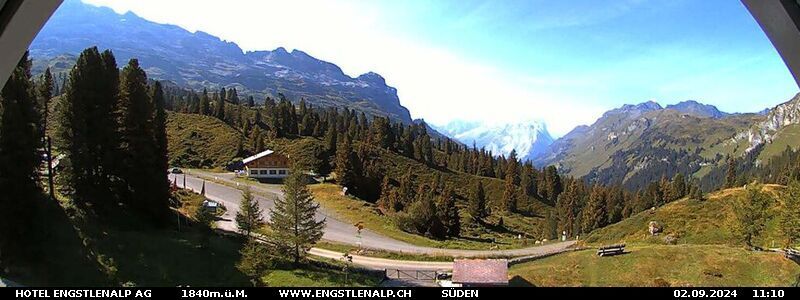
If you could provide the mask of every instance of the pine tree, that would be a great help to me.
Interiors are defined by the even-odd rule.
[[[768,218],[768,211],[770,199],[762,190],[763,186],[760,184],[748,184],[746,192],[746,196],[736,202],[734,206],[734,213],[736,221],[735,231],[745,244],[749,247],[753,247],[753,239],[760,235],[766,227],[766,223]]]
[[[556,203],[556,209],[558,216],[558,232],[566,232],[569,237],[575,234],[577,230],[578,204],[580,201],[580,197],[578,184],[576,180],[572,180],[567,186],[563,193],[560,194]]]
[[[314,200],[304,181],[304,176],[301,172],[293,170],[286,179],[283,188],[284,198],[275,198],[275,204],[270,213],[269,227],[274,232],[273,241],[281,253],[287,253],[296,264],[304,257],[309,249],[322,237],[325,224],[325,220],[317,221],[315,217],[319,206]]]
[[[476,224],[480,224],[484,218],[488,216],[486,209],[486,201],[484,188],[482,182],[479,180],[477,184],[471,193],[468,205],[468,211],[471,217],[471,220]]]
[[[209,98],[207,89],[204,88],[201,96],[199,106],[200,114],[205,115],[209,115],[211,114],[210,105],[210,100]]]
[[[40,119],[30,78],[30,62],[26,52],[12,71],[11,75],[0,93],[0,189],[4,195],[0,199],[0,257],[0,261],[4,261],[5,256],[13,257],[19,254],[32,255],[22,246],[31,236],[31,227],[35,214],[35,202],[41,193],[37,183],[37,169],[41,162],[39,151],[41,144],[41,131],[37,125]]]
[[[222,95],[215,94],[214,99],[215,104],[214,109],[214,116],[218,119],[224,121],[226,120],[226,116],[225,111],[226,108],[224,94],[224,88],[223,88],[221,93]]]
[[[787,247],[793,247],[800,243],[800,182],[793,180],[789,184],[784,197],[783,196],[784,207],[781,213],[781,217],[780,228],[786,238],[784,245]]]
[[[256,230],[265,224],[262,214],[262,211],[257,200],[255,200],[249,187],[242,190],[242,199],[239,206],[240,208],[235,217],[236,222],[240,233],[250,238],[252,232]]]
[[[391,198],[392,190],[390,183],[390,177],[384,175],[382,181],[381,185],[380,196],[377,202],[379,208],[384,211],[388,211],[392,202]]]
[[[152,193],[152,201],[148,204],[160,208],[158,213],[167,212],[169,204],[168,203],[170,194],[169,183],[158,176],[164,172],[169,167],[168,162],[168,140],[166,126],[167,119],[166,108],[166,103],[162,86],[160,82],[156,81],[153,85],[150,92],[150,97],[154,109],[152,129],[154,153],[152,168],[150,169],[152,178],[150,178],[154,189]]]
[[[117,117],[119,85],[119,73],[113,54],[109,51],[105,51],[101,54],[95,46],[82,52],[70,72],[69,81],[65,86],[61,100],[58,104],[57,111],[56,141],[58,147],[69,161],[68,168],[62,174],[62,178],[75,192],[75,199],[79,204],[88,202],[101,203],[116,203],[110,190],[114,173],[119,173],[120,163],[124,158],[118,150],[120,126]]]
[[[355,172],[353,164],[353,156],[351,143],[349,137],[346,136],[337,146],[336,153],[336,164],[335,169],[337,181],[340,186],[351,188],[355,185]]]
[[[42,132],[46,132],[50,105],[49,105],[54,92],[54,84],[53,77],[50,71],[49,66],[41,77],[40,83],[37,88],[37,92],[39,99],[39,108],[41,108],[41,118],[40,125],[41,123]]]
[[[736,172],[736,163],[734,159],[730,157],[729,156],[727,163],[728,165],[726,173],[726,178],[725,187],[727,188],[731,188],[736,186],[737,177]]]
[[[236,266],[237,269],[249,277],[253,286],[260,286],[262,283],[262,278],[276,268],[277,263],[273,256],[277,251],[267,244],[252,239],[247,241],[239,252],[241,257]]]
[[[602,187],[596,185],[592,187],[586,206],[582,211],[583,214],[581,218],[582,226],[582,232],[588,233],[596,229],[603,228],[606,224],[607,218],[606,201],[604,191]]]
[[[676,200],[684,197],[687,193],[686,181],[682,173],[678,173],[673,177],[672,182],[672,188],[674,200]]]
[[[517,199],[517,187],[520,181],[518,169],[518,163],[515,150],[512,150],[509,156],[506,169],[505,176],[505,181],[503,197],[503,209],[507,212],[512,212],[516,211]]]
[[[460,221],[459,210],[456,205],[455,194],[451,188],[445,187],[436,204],[436,211],[439,219],[444,227],[447,236],[456,237],[460,235]]]

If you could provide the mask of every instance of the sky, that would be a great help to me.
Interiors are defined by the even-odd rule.
[[[193,32],[199,30],[236,43],[245,51],[270,50],[280,47],[301,50],[317,58],[337,64],[352,77],[371,71],[381,74],[388,84],[397,88],[401,103],[409,109],[413,116],[440,126],[452,120],[481,121],[498,124],[523,121],[544,121],[553,136],[561,136],[578,125],[591,124],[606,111],[624,105],[653,100],[665,105],[691,99],[714,105],[725,112],[754,112],[785,102],[799,91],[788,70],[758,25],[738,0],[681,0],[659,1],[635,0],[530,0],[526,1],[420,0],[397,1],[323,0],[270,1],[260,0],[82,0],[88,3],[110,7],[119,13],[130,11],[151,21],[177,25]]]

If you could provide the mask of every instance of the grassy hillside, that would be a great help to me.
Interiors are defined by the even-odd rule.
[[[534,198],[530,198],[522,202],[530,204],[520,208],[526,213],[520,214],[494,214],[486,219],[489,224],[496,224],[503,217],[504,227],[474,228],[468,226],[465,210],[467,198],[478,181],[482,181],[489,204],[500,202],[503,191],[503,181],[495,178],[482,177],[446,170],[435,169],[414,160],[386,150],[379,150],[378,163],[384,170],[384,174],[397,181],[410,169],[414,175],[414,181],[420,183],[430,183],[438,173],[447,185],[454,188],[462,217],[462,239],[443,241],[432,240],[421,236],[404,232],[396,227],[391,217],[380,214],[374,204],[352,197],[344,197],[340,195],[341,188],[332,184],[324,184],[312,186],[315,196],[321,204],[337,213],[339,217],[353,223],[361,221],[366,223],[368,228],[407,242],[420,245],[439,247],[482,249],[494,246],[502,248],[520,247],[537,239],[538,225],[553,208]],[[280,139],[272,142],[271,146],[299,159],[312,153],[322,145],[322,141],[309,137],[297,139]],[[517,235],[524,235],[524,240],[517,239]]]
[[[707,200],[702,201],[687,199],[682,199],[665,205],[657,209],[644,211],[620,222],[592,232],[584,241],[593,244],[598,244],[622,242],[634,242],[663,244],[665,236],[671,236],[677,238],[677,244],[740,244],[732,231],[734,219],[733,210],[733,203],[737,198],[746,196],[744,188],[734,188],[720,191],[707,195]],[[776,246],[780,246],[783,237],[778,228],[778,214],[780,210],[780,202],[778,194],[784,187],[777,185],[765,185],[764,190],[773,200],[769,215],[773,216],[767,224],[765,233],[755,238],[754,243],[766,247],[771,247],[774,240]],[[656,221],[663,226],[664,232],[657,236],[651,236],[648,232],[648,225],[650,221]]]
[[[237,145],[242,136],[240,132],[229,125],[213,117],[194,114],[188,114],[169,112],[167,122],[168,146],[170,164],[175,166],[211,168],[222,167],[237,156]]]
[[[627,248],[630,253],[609,257],[598,257],[593,250],[588,250],[566,253],[510,267],[511,285],[520,286],[712,286],[788,286],[796,284],[800,271],[800,265],[784,258],[781,254],[765,252],[753,252],[742,249],[718,245],[638,245]]]
[[[487,219],[488,224],[497,224],[503,218],[504,227],[490,226],[486,228],[472,228],[468,226],[465,213],[466,199],[479,180],[484,186],[489,206],[499,205],[505,184],[499,179],[478,176],[434,168],[391,151],[378,149],[377,164],[382,167],[384,173],[397,182],[410,168],[415,183],[431,183],[437,175],[449,186],[454,188],[458,199],[458,206],[462,208],[462,239],[445,241],[438,241],[401,231],[395,226],[391,217],[378,214],[371,203],[354,198],[343,198],[338,195],[339,188],[332,185],[324,185],[313,188],[323,204],[337,212],[348,221],[370,221],[367,227],[407,242],[429,246],[485,249],[494,246],[504,248],[521,246],[540,238],[538,234],[538,225],[553,208],[534,198],[529,198],[519,202],[522,214],[494,214]],[[180,166],[208,168],[219,167],[234,158],[241,133],[232,127],[212,117],[178,113],[169,113],[168,131],[170,158],[172,164]],[[311,137],[299,137],[297,138],[280,138],[267,141],[266,147],[288,154],[294,162],[310,168],[319,159],[326,159],[321,154],[325,148],[322,140]],[[526,239],[515,239],[522,234]],[[353,211],[351,207],[358,207],[358,211]]]
[[[177,214],[174,228],[153,228],[131,215],[123,214],[111,217],[115,224],[109,224],[85,213],[68,199],[60,197],[59,203],[49,202],[41,216],[44,230],[37,244],[43,254],[34,261],[15,261],[15,265],[0,270],[0,276],[7,278],[24,285],[35,286],[173,286],[181,285],[200,286],[251,286],[249,279],[236,268],[243,241],[238,238],[206,233],[193,223],[192,218],[182,214],[181,230],[177,230]],[[338,286],[342,284],[343,275],[340,267],[308,264],[300,268],[278,268],[261,279],[267,284],[274,286]],[[193,193],[179,192],[176,198],[183,203],[180,213],[192,213],[204,199]],[[374,286],[381,280],[375,277],[351,274],[349,284],[359,286]]]

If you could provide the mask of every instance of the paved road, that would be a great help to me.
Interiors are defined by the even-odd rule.
[[[352,225],[337,218],[322,206],[317,215],[317,219],[326,219],[326,226],[323,239],[353,245],[360,245],[365,248],[390,251],[441,256],[468,257],[507,256],[523,256],[557,252],[561,252],[576,242],[573,241],[561,242],[541,246],[517,249],[501,250],[468,250],[435,248],[414,245],[387,237],[366,229],[362,231],[360,240],[357,236],[357,229]],[[234,221],[242,191],[229,185],[241,185],[245,184],[233,180],[233,174],[227,173],[210,173],[199,171],[191,171],[187,174],[177,175],[177,183],[179,187],[184,187],[183,182],[185,175],[186,187],[199,193],[204,180],[206,197],[224,204],[227,211],[218,222],[218,228],[225,230],[236,231],[236,226]],[[279,185],[250,183],[251,188],[264,213],[265,220],[269,220],[269,211],[274,205],[274,197],[282,197]],[[169,174],[170,182],[174,179],[175,175]],[[214,183],[212,179],[226,184]]]

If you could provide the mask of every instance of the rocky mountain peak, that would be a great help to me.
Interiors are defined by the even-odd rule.
[[[730,114],[721,111],[716,107],[712,105],[700,103],[694,100],[687,100],[671,105],[667,105],[666,109],[670,109],[678,111],[682,113],[688,114],[701,117],[721,118],[729,115]]]

